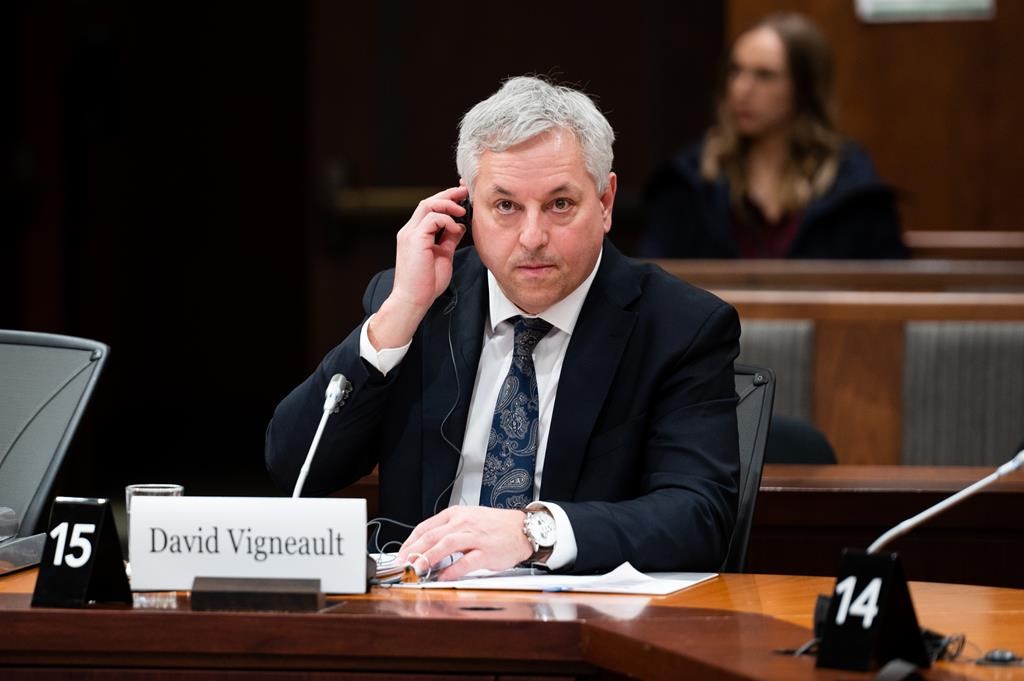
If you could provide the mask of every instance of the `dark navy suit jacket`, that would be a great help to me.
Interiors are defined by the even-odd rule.
[[[567,348],[549,432],[541,499],[558,503],[568,514],[579,546],[574,572],[608,570],[627,560],[640,570],[717,570],[723,561],[735,520],[739,468],[733,363],[738,351],[739,323],[733,308],[710,294],[682,282],[654,266],[626,259],[605,239],[602,260]],[[326,356],[314,373],[279,404],[266,434],[266,463],[279,483],[291,489],[322,414],[325,387],[333,373],[343,373],[355,387],[346,405],[329,421],[303,491],[308,495],[328,494],[353,482],[379,465],[380,515],[414,525],[447,506],[457,467],[480,353],[488,300],[486,271],[472,247],[456,252],[452,284],[424,318],[403,361],[385,377],[359,357],[359,328]],[[391,291],[393,269],[376,275],[363,296],[367,313],[376,310]],[[410,531],[385,522],[384,539],[402,539]]]

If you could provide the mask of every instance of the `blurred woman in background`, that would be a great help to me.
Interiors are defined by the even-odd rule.
[[[840,258],[865,259],[906,257],[893,191],[881,181],[865,151],[841,135],[834,126],[831,105],[833,74],[831,53],[821,32],[803,15],[787,13],[768,16],[735,39],[721,85],[716,122],[701,143],[676,155],[669,165],[656,174],[648,188],[649,225],[641,244],[641,254],[650,257],[699,258]]]

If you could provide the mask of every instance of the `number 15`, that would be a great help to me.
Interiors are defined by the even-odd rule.
[[[92,546],[91,542],[84,536],[95,532],[96,528],[95,524],[87,523],[79,523],[72,526],[70,542],[67,541],[68,525],[66,521],[57,525],[50,531],[50,536],[57,540],[53,562],[54,566],[60,566],[64,561],[71,568],[78,568],[86,564],[91,556]],[[81,553],[77,556],[71,551],[64,553],[66,543],[70,545],[71,550],[81,549]]]

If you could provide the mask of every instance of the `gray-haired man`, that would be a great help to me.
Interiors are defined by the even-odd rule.
[[[627,260],[607,240],[618,179],[611,169],[614,132],[590,99],[578,91],[526,77],[512,79],[466,114],[461,124],[457,156],[461,184],[423,200],[398,234],[395,268],[374,277],[363,299],[368,318],[325,358],[318,369],[279,404],[267,433],[267,467],[283,485],[294,482],[318,421],[325,386],[333,373],[344,373],[355,386],[348,404],[329,424],[306,485],[307,494],[330,493],[379,467],[380,508],[385,540],[403,541],[400,554],[425,568],[454,553],[463,556],[439,575],[448,580],[479,568],[503,569],[528,561],[575,572],[606,570],[628,560],[641,570],[716,570],[724,559],[735,516],[738,468],[733,361],[738,351],[739,324],[734,309],[713,296],[682,283],[656,267]],[[455,250],[464,234],[465,199],[471,200],[474,247]]]

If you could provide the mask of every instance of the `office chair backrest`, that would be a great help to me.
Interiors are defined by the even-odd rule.
[[[0,506],[14,509],[20,525],[16,535],[22,537],[33,534],[47,508],[50,492],[76,427],[109,352],[107,345],[90,340],[48,334],[0,330]]]
[[[739,499],[736,524],[722,571],[727,572],[743,572],[757,495],[759,490],[765,451],[772,415],[775,385],[775,376],[771,369],[735,364],[735,381],[738,400],[737,409],[740,461]]]

